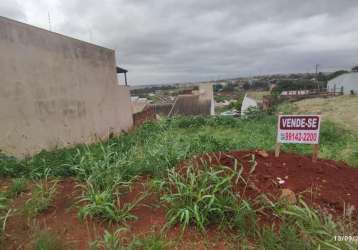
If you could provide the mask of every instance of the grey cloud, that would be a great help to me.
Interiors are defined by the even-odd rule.
[[[26,17],[26,16],[22,8],[18,2],[13,0],[1,0],[0,3],[0,15],[6,17],[14,19],[21,21],[25,21]]]
[[[320,63],[322,70],[357,65],[358,49],[358,2],[354,0],[303,0],[299,1],[273,0],[250,1],[244,0],[149,0],[105,0],[101,1],[91,0],[86,1],[74,0],[72,1],[58,1],[56,11],[61,13],[62,20],[56,27],[55,31],[117,50],[117,62],[129,69],[130,84],[137,84],[192,81],[257,74],[272,73],[299,72],[313,70],[313,64]],[[21,6],[9,5],[14,9],[20,9]],[[36,0],[30,0],[35,6]]]

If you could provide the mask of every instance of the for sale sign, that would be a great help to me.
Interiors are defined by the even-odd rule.
[[[319,144],[320,120],[320,115],[279,115],[278,126],[277,141],[280,143],[290,143],[311,144]]]

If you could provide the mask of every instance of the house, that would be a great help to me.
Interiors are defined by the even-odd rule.
[[[343,90],[343,93],[346,95],[353,93],[356,94],[358,93],[358,72],[350,72],[338,76],[328,81],[327,86],[327,91],[332,92],[339,92]]]

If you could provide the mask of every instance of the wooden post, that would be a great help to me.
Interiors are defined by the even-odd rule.
[[[319,144],[313,144],[312,147],[313,150],[312,155],[312,162],[315,162],[313,163],[317,162],[319,151]]]
[[[280,152],[280,148],[281,144],[282,143],[276,142],[275,149],[275,156],[276,158],[279,157]]]
[[[275,152],[275,156],[276,158],[279,157],[281,144],[278,140],[278,129],[280,125],[280,115],[284,115],[283,114],[282,112],[279,112],[278,117],[277,128],[276,139]]]

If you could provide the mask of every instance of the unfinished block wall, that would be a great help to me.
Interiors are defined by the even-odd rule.
[[[130,129],[133,124],[129,91],[127,87],[118,85],[116,71],[115,52],[111,50],[21,23],[0,17],[0,148],[3,152],[17,156],[31,155],[43,149],[51,149],[75,144],[92,142],[99,138],[106,138],[109,133],[118,133]]]

